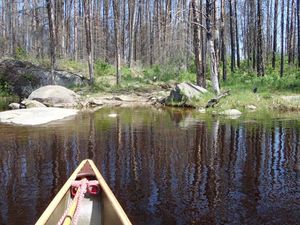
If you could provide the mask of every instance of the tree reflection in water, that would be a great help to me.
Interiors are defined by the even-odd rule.
[[[134,109],[113,109],[119,115],[115,118],[107,117],[112,109],[104,109],[94,114],[83,114],[72,120],[56,123],[41,127],[21,127],[0,125],[0,173],[1,179],[0,202],[0,224],[33,224],[81,160],[91,157],[96,163],[127,213],[133,224],[283,224],[297,224],[300,218],[300,196],[299,187],[300,181],[299,122],[292,120],[279,121],[273,120],[259,122],[242,120],[236,121],[212,118],[202,118],[187,111],[169,110],[165,111],[136,108]]]

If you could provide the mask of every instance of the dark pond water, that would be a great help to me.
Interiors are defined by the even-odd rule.
[[[35,222],[72,172],[83,159],[92,157],[131,220],[135,224],[300,224],[300,119],[268,119],[256,120],[252,119],[230,120],[205,117],[186,111],[159,110],[146,108],[119,109],[104,109],[94,114],[82,114],[76,118],[40,127],[24,127],[0,125],[0,224],[23,225],[31,225]],[[113,119],[107,115],[114,112],[119,116]]]

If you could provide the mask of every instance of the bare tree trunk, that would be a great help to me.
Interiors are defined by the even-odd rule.
[[[150,54],[149,62],[150,68],[153,64],[153,60],[154,61],[153,57],[154,57],[153,53],[154,43],[154,21],[153,16],[154,12],[150,10],[149,11],[149,56]],[[150,4],[150,1],[147,1],[147,4]],[[150,7],[149,5],[148,8]]]
[[[193,41],[195,60],[196,71],[196,75],[197,85],[198,85],[205,88],[206,86],[205,78],[203,73],[202,72],[202,68],[200,55],[199,44],[199,30],[198,25],[199,27],[198,20],[198,16],[196,6],[196,1],[194,0],[192,0],[191,4],[192,8],[193,16]]]
[[[295,5],[294,8],[294,18],[293,22],[294,24],[293,26],[294,28],[292,40],[292,47],[291,56],[292,60],[291,58],[293,64],[295,64],[296,47],[296,41],[297,25],[297,11],[296,9],[297,5]],[[293,4],[297,4],[296,2]]]
[[[289,41],[290,37],[289,39],[290,33],[289,29],[290,27],[290,1],[292,0],[289,0],[286,2],[287,6],[286,22],[286,46],[285,46],[287,51],[289,51]]]
[[[33,39],[33,48],[36,54],[37,59],[38,58],[41,56],[41,48],[40,41],[41,37],[39,35],[41,34],[40,29],[39,11],[38,10],[37,0],[34,0],[33,3],[34,10],[33,29],[34,36]]]
[[[220,31],[221,47],[221,51],[222,69],[222,75],[223,81],[225,81],[227,80],[226,59],[226,55],[225,38],[225,4],[225,0],[221,0],[221,27]]]
[[[121,41],[122,50],[121,53],[121,58],[124,59],[125,57],[125,47],[126,41],[125,43],[125,38],[126,32],[125,34],[126,18],[126,1],[124,0],[122,6],[122,22],[121,27],[122,25]]]
[[[64,57],[66,57],[68,53],[68,57],[69,56],[70,50],[70,45],[71,33],[70,22],[72,7],[71,9],[72,4],[72,0],[70,1],[66,1],[65,4],[66,5],[65,16],[65,18],[66,16],[64,25],[65,33],[65,44]]]
[[[214,5],[213,0],[206,0],[206,22],[207,36],[207,40],[208,48],[210,55],[210,70],[212,85],[212,87],[215,93],[218,95],[220,94],[219,83],[218,78],[218,74],[217,61],[215,51],[214,44],[212,36],[212,14]]]
[[[74,58],[76,62],[78,59],[78,17],[77,6],[78,2],[77,1],[79,0],[74,0]]]
[[[54,10],[55,18],[55,34],[57,38],[56,39],[56,46],[58,46],[57,50],[56,48],[56,53],[58,57],[62,57],[63,53],[64,39],[63,20],[64,2],[63,0],[55,0],[53,5],[55,6]]]
[[[288,64],[291,64],[292,60],[293,44],[294,25],[294,20],[295,4],[294,6],[295,0],[292,0],[291,15],[290,26],[288,38]],[[287,17],[289,17],[288,14]]]
[[[257,11],[258,15],[257,28],[257,75],[260,76],[264,76],[264,68],[263,57],[262,44],[263,46],[262,39],[262,13],[261,0],[258,0],[257,3]]]
[[[11,26],[11,49],[12,55],[15,59],[16,57],[16,50],[17,46],[16,41],[16,17],[17,19],[16,12],[17,14],[16,4],[15,0],[11,0],[10,7],[11,7],[11,11],[10,15],[11,21],[10,20]]]
[[[85,21],[86,39],[86,46],[88,57],[89,76],[89,81],[91,85],[94,83],[94,78],[93,59],[93,40],[92,36],[91,17],[91,10],[92,12],[91,1],[89,0],[85,0],[83,7],[84,5]]]
[[[272,8],[271,10],[272,4],[272,0],[268,0],[266,4],[267,10],[266,18],[267,16],[266,23],[266,42],[265,46],[266,50],[266,61],[268,64],[269,60],[270,50],[270,44],[268,44],[272,41],[270,40],[271,26],[271,16]]]
[[[297,16],[298,26],[297,24],[298,28],[297,26],[298,40],[297,46],[298,52],[298,67],[300,67],[300,0],[297,0]]]
[[[280,74],[281,78],[283,76],[284,64],[284,10],[282,10],[281,13],[281,59],[280,70]],[[284,9],[284,4],[285,6],[284,0],[282,0],[282,4],[281,8]]]
[[[276,63],[276,57],[277,41],[277,25],[278,9],[278,0],[275,0],[274,11],[274,25],[273,42],[273,48],[272,61],[272,65],[273,69],[275,69]]]
[[[116,67],[116,84],[119,85],[120,81],[120,53],[119,28],[119,1],[117,0],[113,0],[113,5],[114,17],[114,21],[115,39],[115,49]]]
[[[202,61],[201,69],[202,73],[205,79],[205,74],[206,70],[205,65],[206,67],[206,52],[207,48],[206,39],[206,32],[202,31],[205,29],[200,29],[200,40],[201,58],[201,63]],[[204,24],[203,19],[203,18],[205,14],[203,8],[203,0],[200,0],[200,11],[199,9],[200,17],[200,24]]]
[[[129,67],[131,67],[134,62],[133,52],[135,32],[136,22],[136,0],[128,0],[129,19],[129,55],[128,59],[129,57],[128,63],[129,61]]]
[[[55,26],[54,9],[54,5],[53,0],[46,0],[47,6],[48,17],[49,25],[50,43],[50,49],[51,67],[51,82],[53,85],[54,81],[54,72],[56,65],[56,41]]]
[[[103,6],[104,12],[104,18],[105,36],[105,60],[108,64],[109,60],[109,39],[110,35],[109,28],[109,12],[110,0],[103,0],[104,8]]]
[[[233,16],[232,0],[229,0],[229,4],[230,20],[230,32],[231,48],[231,70],[233,73],[235,66],[235,45],[233,25],[233,18],[234,14]]]
[[[234,0],[234,4],[235,10],[234,15],[235,13],[235,30],[236,40],[236,44],[237,60],[237,67],[240,68],[240,57],[239,42],[239,38],[238,25],[237,10],[237,0]]]

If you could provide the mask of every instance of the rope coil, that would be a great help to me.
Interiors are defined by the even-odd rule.
[[[84,198],[85,193],[89,192],[89,193],[93,194],[97,194],[99,191],[98,185],[99,185],[98,181],[94,180],[90,181],[85,178],[79,181],[74,181],[72,184],[72,188],[77,188],[76,193],[73,199],[69,204],[67,208],[62,216],[58,222],[57,225],[68,225],[72,224],[73,225],[77,225],[81,206],[82,199]],[[97,186],[96,191],[95,190],[95,186],[96,188]]]

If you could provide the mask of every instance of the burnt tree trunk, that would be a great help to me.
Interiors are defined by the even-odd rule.
[[[90,84],[93,84],[94,82],[94,78],[93,59],[93,40],[92,36],[91,17],[91,1],[89,0],[85,0],[84,3],[85,22],[86,40],[86,46],[88,57],[88,62],[89,74]]]
[[[221,47],[221,52],[222,70],[222,75],[223,81],[226,81],[227,79],[226,60],[226,55],[225,38],[225,4],[225,0],[221,0],[221,25],[220,29]]]
[[[280,74],[281,78],[283,76],[284,64],[284,10],[282,10],[281,13],[281,55],[280,70]],[[282,0],[282,4],[281,8],[284,9],[284,4],[285,6],[284,0]]]
[[[47,5],[47,9],[49,25],[50,43],[50,49],[51,67],[51,82],[53,85],[54,81],[54,72],[56,65],[56,39],[55,26],[54,9],[54,5],[53,0],[46,0]]]
[[[298,41],[297,45],[298,53],[298,67],[300,67],[300,0],[297,0],[297,19],[298,23],[297,25]]]
[[[229,5],[230,21],[230,33],[231,49],[231,71],[233,72],[235,68],[235,45],[233,25],[233,15],[232,0],[229,0]]]
[[[257,12],[258,16],[257,27],[257,75],[260,76],[264,76],[264,71],[263,54],[263,46],[262,27],[262,9],[261,0],[258,0],[257,3]]]
[[[119,85],[120,81],[120,47],[119,22],[119,1],[117,0],[113,0],[113,4],[114,20],[115,41],[115,50],[116,68],[116,84]]]
[[[276,58],[277,42],[277,25],[278,9],[278,0],[275,0],[274,11],[274,27],[273,40],[273,44],[272,61],[272,65],[273,69],[275,69],[276,63]]]
[[[198,85],[205,88],[206,86],[204,74],[202,72],[202,64],[200,55],[199,44],[200,44],[199,37],[199,31],[198,16],[196,6],[196,1],[194,0],[192,0],[191,5],[192,3],[193,21],[193,43],[195,59],[196,71],[197,85]]]
[[[234,4],[235,10],[234,15],[235,13],[235,27],[236,41],[236,45],[237,61],[237,66],[239,69],[240,65],[240,57],[239,42],[239,38],[238,25],[237,10],[237,0],[234,0]]]

